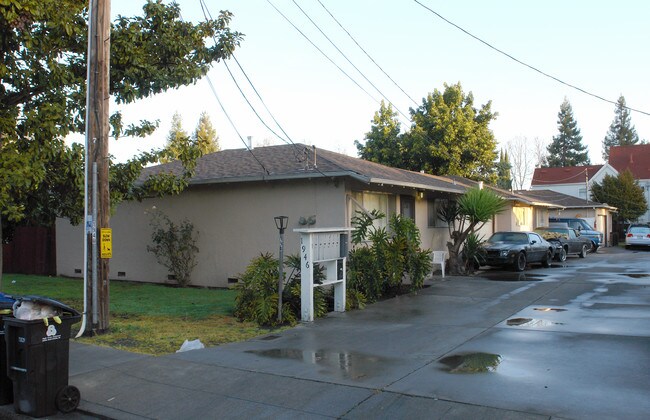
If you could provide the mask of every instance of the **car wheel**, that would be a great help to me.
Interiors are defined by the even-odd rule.
[[[555,258],[557,261],[561,262],[565,262],[567,258],[567,254],[565,248],[561,248]]]
[[[551,250],[548,250],[544,259],[542,260],[541,265],[546,268],[550,267],[553,256],[553,254]]]
[[[587,254],[587,245],[585,244],[583,244],[581,251],[579,255],[580,258],[585,258]]]
[[[520,252],[515,259],[514,266],[515,271],[516,271],[520,272],[525,270],[527,263],[527,259],[525,253],[521,252]]]

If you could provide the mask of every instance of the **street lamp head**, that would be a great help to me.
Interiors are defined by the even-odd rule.
[[[280,234],[283,234],[285,229],[287,228],[288,222],[288,217],[286,216],[276,216],[274,218],[277,229],[280,231]]]

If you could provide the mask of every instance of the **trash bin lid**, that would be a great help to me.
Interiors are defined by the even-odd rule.
[[[61,310],[64,314],[67,313],[73,316],[78,316],[82,315],[75,309],[59,301],[45,297],[33,295],[19,296],[16,300],[25,301],[29,301],[45,305],[49,305]]]
[[[14,303],[16,299],[13,296],[5,294],[0,292],[0,315],[2,315],[2,310],[7,310],[12,308]]]

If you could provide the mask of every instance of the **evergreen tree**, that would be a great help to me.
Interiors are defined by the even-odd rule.
[[[471,92],[465,94],[460,83],[445,86],[444,93],[436,90],[423,99],[421,106],[411,112],[413,123],[412,129],[406,135],[403,142],[406,154],[405,159],[406,169],[417,171],[423,170],[428,173],[436,175],[457,175],[476,180],[483,180],[494,185],[497,178],[495,163],[498,156],[496,149],[497,142],[489,126],[490,122],[496,118],[497,114],[491,111],[491,101],[477,109],[474,105],[474,98]]]
[[[548,167],[565,167],[586,165],[590,164],[587,148],[582,142],[582,137],[574,117],[571,105],[565,97],[558,114],[558,126],[559,134],[553,137],[551,144],[547,148],[548,153],[547,160]]]
[[[617,102],[615,110],[615,117],[610,126],[609,130],[602,143],[603,151],[603,158],[606,162],[609,157],[609,151],[611,146],[619,146],[634,145],[639,143],[639,138],[634,126],[631,123],[630,111],[627,109],[625,99],[623,95],[621,95]]]
[[[182,119],[179,113],[177,111],[172,118],[171,127],[167,137],[166,149],[167,151],[166,156],[161,160],[164,162],[169,162],[178,159],[185,150],[190,147],[192,142],[189,136],[182,126]]]
[[[355,141],[359,156],[363,159],[394,167],[402,167],[403,161],[400,144],[401,139],[400,132],[400,124],[397,118],[397,112],[395,112],[389,103],[388,107],[382,99],[379,111],[374,114],[370,131],[365,134],[365,143],[361,144],[359,141]]]
[[[219,151],[220,149],[218,142],[218,137],[216,131],[213,127],[208,114],[204,110],[201,114],[196,128],[193,134],[193,139],[199,150],[201,156]]]
[[[606,174],[601,184],[593,183],[591,194],[593,200],[601,203],[605,203],[618,208],[616,216],[620,222],[625,222],[634,221],[648,210],[648,204],[645,198],[643,190],[638,184],[629,170],[625,170],[615,177]]]
[[[507,190],[512,190],[512,179],[511,174],[512,166],[509,159],[508,152],[501,150],[500,153],[499,160],[497,164],[497,187]]]

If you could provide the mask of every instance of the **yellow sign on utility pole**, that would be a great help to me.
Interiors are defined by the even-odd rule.
[[[100,258],[112,258],[112,229],[108,228],[100,228],[100,241],[101,245]]]

